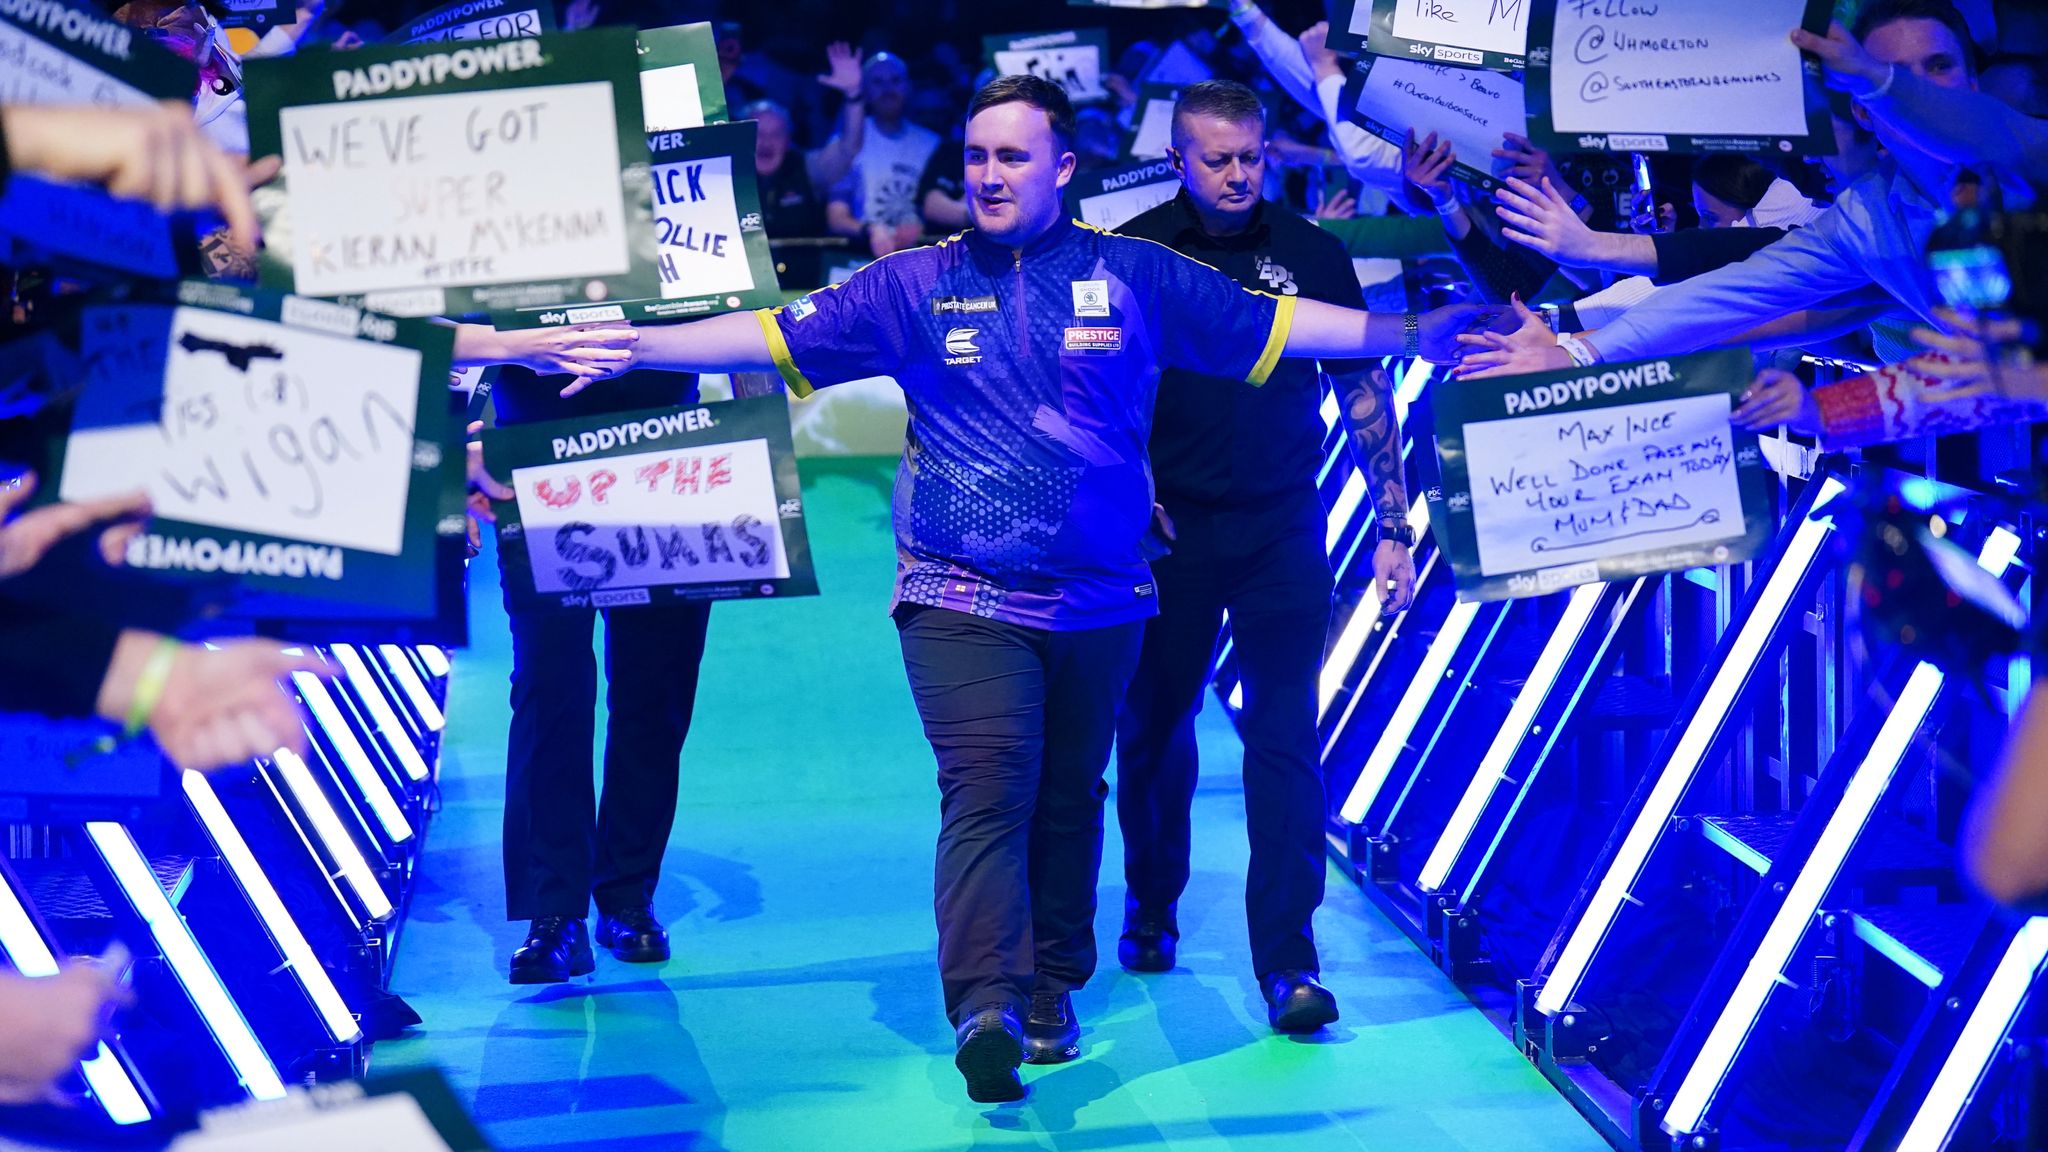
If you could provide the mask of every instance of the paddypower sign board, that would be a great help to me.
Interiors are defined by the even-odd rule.
[[[659,291],[639,77],[632,29],[604,28],[578,33],[479,42],[447,41],[250,61],[247,72],[252,151],[284,157],[280,176],[254,194],[267,241],[258,265],[262,283],[306,296],[347,298],[398,316],[454,315],[498,309],[589,304],[653,296]]]
[[[144,36],[92,9],[56,0],[0,3],[0,104],[135,106],[163,100],[190,101],[198,83],[195,68]],[[158,278],[171,278],[179,274],[179,233],[174,220],[144,201],[115,198],[102,189],[44,180],[26,173],[14,173],[0,199],[0,236],[17,238],[40,252]]]
[[[1761,553],[1771,538],[1766,464],[1753,434],[1731,427],[1730,412],[1752,377],[1749,351],[1735,348],[1682,356],[1575,368],[1531,375],[1465,380],[1435,396],[1442,499],[1431,512],[1440,518],[1460,600],[1492,600],[1539,595],[1580,584],[1748,561]]]
[[[437,619],[454,621],[449,636],[460,639],[464,466],[457,397],[448,388],[453,332],[445,326],[369,313],[350,306],[201,281],[185,281],[167,298],[86,306],[78,316],[74,347],[79,386],[69,435],[53,445],[48,491],[70,502],[144,489],[155,515],[128,548],[126,567],[172,579],[226,584],[232,615],[263,620],[350,622],[329,638],[359,638],[370,625],[413,626],[423,638]]]
[[[1552,152],[1744,152],[1780,155],[1832,155],[1835,146],[1817,60],[1803,55],[1788,39],[1794,26],[1825,34],[1834,5],[1831,0],[1741,0],[1735,3],[1624,3],[1611,0],[1565,0],[1536,7],[1530,18],[1528,87],[1529,139]]]
[[[756,123],[745,122],[709,125],[685,131],[653,132],[647,137],[656,212],[651,226],[656,240],[660,293],[647,299],[523,310],[493,314],[499,328],[548,326],[606,321],[645,321],[683,319],[730,311],[776,306],[782,301],[761,213],[754,162]]]
[[[777,394],[677,409],[657,409],[504,427],[484,433],[485,465],[514,489],[514,500],[494,502],[503,579],[513,601],[537,607],[614,608],[685,601],[816,594],[785,396]]]

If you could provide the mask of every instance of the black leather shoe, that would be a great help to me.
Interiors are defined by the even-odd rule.
[[[957,1030],[956,1066],[964,1077],[969,1098],[977,1103],[1001,1103],[1022,1099],[1026,1092],[1016,1072],[1024,1057],[1021,1031],[1011,1010],[998,1004],[977,1010]]]
[[[1334,995],[1318,983],[1315,973],[1291,968],[1274,973],[1261,980],[1262,991],[1268,1005],[1269,1023],[1278,1031],[1289,1033],[1312,1033],[1337,1020],[1339,1013]]]
[[[1159,917],[1141,915],[1128,921],[1118,944],[1118,958],[1122,967],[1133,972],[1167,972],[1175,966],[1178,934],[1173,918],[1170,913]]]
[[[527,940],[512,955],[510,965],[510,982],[516,984],[560,983],[595,970],[594,960],[585,924],[581,917],[551,916],[532,920]]]
[[[670,957],[668,934],[648,907],[600,914],[595,943],[608,949],[617,960],[630,963],[658,963],[667,961]]]
[[[1024,1062],[1032,1064],[1058,1064],[1077,1058],[1080,1052],[1080,1026],[1073,1010],[1070,992],[1034,992],[1030,1010],[1023,1024]]]

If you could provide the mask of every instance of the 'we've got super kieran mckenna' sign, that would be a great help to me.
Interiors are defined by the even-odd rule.
[[[559,36],[306,54],[249,63],[251,148],[284,157],[281,176],[255,194],[267,241],[258,267],[262,280],[304,295],[357,298],[397,315],[457,314],[502,307],[581,304],[656,294],[651,213],[638,73],[631,30],[608,28]]]

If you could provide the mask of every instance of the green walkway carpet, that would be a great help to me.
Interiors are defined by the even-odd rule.
[[[1241,888],[1245,856],[1237,740],[1216,708],[1205,712],[1194,881],[1183,906],[1181,968],[1141,979],[1117,970],[1112,953],[1122,895],[1112,808],[1099,933],[1109,966],[1075,1000],[1085,1026],[1082,1060],[1025,1074],[1032,1093],[1020,1106],[973,1106],[962,1094],[938,992],[930,902],[937,794],[885,609],[894,558],[888,522],[891,463],[862,461],[806,469],[807,508],[824,596],[792,603],[724,603],[715,609],[696,722],[683,762],[683,800],[656,906],[673,931],[675,959],[660,967],[601,962],[593,978],[544,989],[510,987],[502,970],[524,927],[504,922],[499,837],[509,651],[490,554],[472,565],[472,649],[457,655],[442,779],[444,806],[430,834],[417,895],[400,946],[394,987],[426,1017],[416,1035],[376,1046],[373,1071],[428,1064],[444,1068],[500,1148],[574,1152],[1039,1149],[1318,1150],[1598,1149],[1605,1146],[1444,978],[1335,873],[1319,927],[1327,982],[1340,997],[1345,1019],[1316,1043],[1273,1036],[1249,974]]]

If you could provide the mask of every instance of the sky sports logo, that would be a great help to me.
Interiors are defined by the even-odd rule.
[[[1633,134],[1611,133],[1607,135],[1581,135],[1577,142],[1580,149],[1622,152],[1670,152],[1668,137],[1662,134]]]

